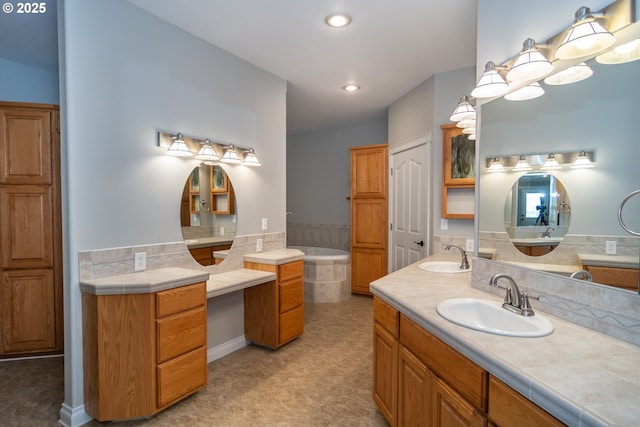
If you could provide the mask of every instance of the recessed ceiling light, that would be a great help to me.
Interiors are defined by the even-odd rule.
[[[343,90],[347,91],[348,92],[354,92],[359,90],[360,88],[360,86],[353,84],[350,84],[343,86]]]
[[[352,19],[348,14],[337,13],[329,15],[325,19],[325,23],[331,27],[338,28],[344,27],[350,24]]]

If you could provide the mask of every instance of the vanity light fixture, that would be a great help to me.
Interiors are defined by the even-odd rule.
[[[554,56],[559,59],[571,59],[583,57],[599,52],[609,47],[615,43],[615,36],[601,25],[596,19],[605,15],[601,14],[592,14],[588,7],[583,6],[576,11],[574,23],[567,31],[567,33],[562,42],[557,48]]]
[[[598,56],[595,58],[598,63],[605,64],[620,64],[634,61],[640,59],[640,39],[636,39],[628,43],[618,46],[611,50]]]
[[[241,160],[235,147],[233,144],[228,144],[225,148],[222,158],[220,158],[220,162],[222,162],[232,164],[240,164]]]
[[[257,166],[261,166],[261,165],[257,157],[256,158],[255,152],[253,148],[249,148],[248,150],[244,151],[244,157],[241,163],[242,165],[247,166],[255,167]]]
[[[451,121],[458,122],[464,120],[476,119],[476,110],[474,106],[470,103],[470,99],[466,94],[460,99],[456,108],[450,118]]]
[[[589,78],[593,74],[593,70],[584,62],[582,62],[545,78],[544,83],[551,85],[561,85],[575,83]]]
[[[497,70],[506,68],[502,66],[497,67],[494,62],[490,61],[486,63],[484,73],[471,93],[471,96],[477,98],[490,98],[505,95],[509,90],[509,86]]]
[[[468,140],[472,140],[475,141],[476,139],[476,134],[474,133],[469,135],[468,136]]]
[[[549,60],[538,50],[538,47],[533,39],[527,38],[523,44],[523,49],[516,60],[507,73],[506,78],[510,81],[516,81],[537,80],[552,72],[553,66]]]
[[[515,172],[529,171],[533,169],[532,168],[526,159],[525,155],[520,155],[518,161],[514,167],[513,170]]]
[[[499,157],[494,157],[491,162],[487,170],[488,173],[490,173],[505,172],[505,169],[501,163]]]
[[[578,169],[590,168],[594,167],[593,163],[592,162],[587,155],[585,151],[580,151],[579,155],[578,156],[571,167],[571,168]]]
[[[471,135],[476,133],[476,131],[475,127],[467,127],[462,129],[462,134]]]
[[[471,128],[475,129],[476,127],[476,119],[464,119],[466,120],[462,120],[457,123],[456,122],[456,127],[464,129],[467,128]]]
[[[541,85],[537,82],[533,82],[519,89],[512,92],[505,94],[504,98],[511,101],[520,101],[533,99],[542,96],[545,92]]]
[[[215,150],[211,144],[211,141],[208,139],[206,139],[203,144],[202,149],[201,147],[196,156],[197,159],[208,161],[216,161],[220,160],[220,157]]]
[[[540,170],[556,170],[561,169],[561,167],[557,160],[555,159],[555,155],[552,153],[550,153],[547,158],[543,165],[540,168]]]
[[[329,26],[333,28],[341,28],[345,27],[351,23],[352,19],[350,15],[342,13],[333,13],[335,14],[328,15],[325,19],[325,23]]]
[[[184,140],[183,134],[179,132],[179,133],[171,138],[173,141],[167,150],[167,154],[184,157],[193,156],[193,152],[189,149]]]

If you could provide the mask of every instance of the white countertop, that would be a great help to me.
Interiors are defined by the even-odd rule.
[[[222,246],[229,245],[233,244],[233,237],[226,236],[219,236],[217,237],[203,237],[195,239],[189,239],[185,240],[185,243],[189,249],[208,247]]]
[[[501,301],[501,298],[471,287],[471,273],[453,274],[438,274],[417,269],[423,260],[374,281],[370,287],[372,292],[501,380],[567,424],[573,426],[636,426],[640,417],[640,347],[613,338],[542,312],[554,325],[554,332],[546,337],[532,338],[505,337],[477,331],[453,324],[437,314],[436,305],[442,300],[460,297],[473,297]],[[430,260],[456,260],[460,258],[440,255],[426,258]]]
[[[305,253],[297,249],[291,249],[285,248],[283,249],[279,249],[262,252],[258,252],[244,255],[243,257],[244,261],[275,265],[279,265],[304,259]]]
[[[140,272],[112,276],[96,279],[84,280],[80,282],[80,288],[82,292],[98,295],[109,295],[128,294],[151,293],[174,288],[190,284],[206,281],[209,277],[209,273],[205,271],[176,267],[169,267],[160,269],[140,271]]]
[[[207,298],[214,297],[268,282],[276,280],[276,274],[274,273],[249,269],[240,269],[222,273],[211,275],[207,283]]]

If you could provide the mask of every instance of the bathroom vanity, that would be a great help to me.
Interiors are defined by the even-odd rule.
[[[468,297],[501,301],[502,297],[471,287],[471,273],[453,274],[435,273],[421,270],[415,263],[371,283],[371,290],[374,295],[374,317],[373,398],[391,425],[417,425],[524,426],[555,425],[588,426],[633,425],[640,417],[636,396],[640,393],[640,378],[635,371],[640,355],[638,347],[550,315],[540,312],[554,324],[554,331],[549,335],[536,338],[523,338],[495,335],[466,328],[447,321],[437,313],[436,306],[442,301],[452,298]],[[427,258],[431,260],[444,259],[441,255]],[[527,289],[527,283],[519,283],[521,289]]]

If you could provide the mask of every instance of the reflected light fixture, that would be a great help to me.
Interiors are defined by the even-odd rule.
[[[588,78],[593,74],[593,70],[584,62],[582,62],[545,78],[544,83],[551,85],[560,85],[569,84],[581,81]]]
[[[539,51],[534,40],[528,37],[523,44],[523,48],[520,54],[506,75],[507,80],[512,81],[538,80],[551,72],[553,69],[551,62]]]
[[[355,84],[348,84],[344,86],[341,88],[345,91],[350,92],[354,92],[359,90],[360,88],[361,87]]]
[[[208,161],[217,161],[221,158],[216,152],[211,144],[211,141],[208,139],[206,139],[203,144],[203,145],[200,149],[196,155],[197,159]]]
[[[173,141],[170,146],[167,150],[167,154],[184,157],[193,156],[193,152],[190,151],[184,140],[183,134],[179,132],[176,136],[172,137]]]
[[[471,128],[475,129],[476,125],[476,119],[466,119],[459,121],[456,125],[456,127],[464,129],[467,128]]]
[[[505,172],[505,169],[501,163],[499,157],[494,157],[491,162],[487,170],[488,173]]]
[[[258,159],[253,148],[250,148],[244,152],[244,157],[241,164],[245,166],[250,166],[254,167],[261,166],[261,164]]]
[[[462,129],[462,134],[468,135],[477,133],[475,127],[467,127]]]
[[[458,121],[474,119],[475,121],[476,115],[476,111],[473,105],[471,104],[468,96],[464,95],[460,100],[456,108],[450,118],[451,121],[460,122]]]
[[[220,158],[220,162],[222,162],[232,164],[240,164],[241,160],[235,147],[233,144],[231,144],[227,146],[226,145],[224,153],[222,158]]]
[[[505,95],[504,98],[511,101],[520,101],[533,99],[542,96],[545,92],[541,85],[537,82],[533,82],[516,90]]]
[[[475,141],[476,139],[476,134],[474,133],[469,135],[468,136],[468,140],[470,140]]]
[[[595,18],[603,16],[601,14],[592,14],[588,7],[583,6],[576,11],[575,16],[575,21],[569,29],[561,44],[556,49],[555,57],[559,59],[572,59],[582,57],[599,52],[609,47],[615,43],[615,36],[602,26]]]
[[[520,155],[519,158],[518,162],[516,164],[513,169],[514,172],[529,171],[533,169],[527,161],[524,155]]]
[[[477,98],[490,98],[505,95],[509,90],[509,86],[504,79],[499,73],[494,62],[490,61],[486,63],[484,73],[471,93],[471,96]]]
[[[640,39],[636,39],[628,43],[618,46],[611,50],[598,56],[595,58],[598,63],[605,64],[620,64],[634,61],[640,59]]]
[[[328,15],[325,19],[325,23],[329,26],[333,28],[341,28],[346,26],[350,24],[352,20],[351,16],[347,14],[341,13],[333,13],[335,14]]]
[[[542,170],[554,170],[561,169],[561,167],[555,158],[555,156],[552,152],[551,154],[549,154],[546,160],[542,166],[539,168]]]
[[[594,167],[593,163],[592,162],[588,157],[585,151],[580,151],[579,155],[578,156],[571,167],[572,168],[577,169],[590,168]]]

